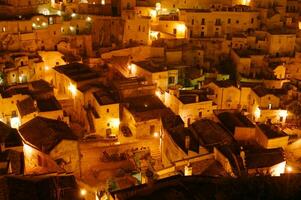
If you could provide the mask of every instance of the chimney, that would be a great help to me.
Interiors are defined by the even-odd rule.
[[[185,149],[188,150],[190,146],[190,136],[186,135],[185,138]]]
[[[196,95],[196,96],[195,100],[197,104],[199,101],[199,95]]]

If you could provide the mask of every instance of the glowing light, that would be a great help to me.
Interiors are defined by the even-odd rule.
[[[181,32],[185,32],[186,30],[186,26],[183,24],[178,24],[177,27],[177,31]]]
[[[285,172],[285,170],[286,162],[281,162],[283,163],[280,163],[272,167],[271,174],[273,176],[279,176]]]
[[[159,32],[155,31],[151,31],[150,34],[150,38],[153,40],[157,40],[159,37]]]
[[[85,189],[81,189],[80,192],[81,196],[85,196],[87,194],[87,190]]]
[[[70,31],[74,31],[76,29],[72,26],[69,27]]]
[[[47,24],[48,23],[44,22],[43,21],[42,26],[47,26]]]
[[[35,19],[38,21],[40,21],[40,18]]]
[[[247,7],[250,3],[250,0],[242,0],[241,3],[243,5],[247,5]]]
[[[154,132],[154,137],[157,138],[159,137],[159,133],[158,132]]]
[[[49,66],[45,66],[45,71],[48,71],[50,69]]]
[[[105,5],[105,0],[101,0],[101,5]]]
[[[47,8],[43,8],[38,11],[38,12],[44,15],[49,15],[50,13],[50,12]]]
[[[159,91],[157,91],[155,92],[156,96],[161,97],[161,92]]]
[[[279,110],[279,114],[278,112],[279,117],[285,118],[289,115],[288,114],[287,110]]]
[[[18,129],[21,124],[19,117],[12,117],[10,120],[10,124],[12,128]]]
[[[119,127],[120,123],[120,121],[117,117],[116,119],[112,119],[111,122],[114,127]]]
[[[286,166],[286,171],[289,173],[293,171],[293,168],[290,166]]]
[[[68,89],[72,94],[74,97],[76,94],[77,90],[76,86],[71,83],[70,83],[68,87]]]
[[[155,10],[151,10],[150,13],[151,18],[156,18],[157,16],[157,11]]]
[[[36,24],[34,23],[32,23],[32,27],[36,27]]]
[[[87,22],[90,22],[92,20],[91,17],[88,16],[86,19]]]
[[[76,13],[72,13],[71,16],[71,17],[75,18],[73,17],[76,17]]]
[[[57,11],[57,15],[61,16],[62,12],[61,11]]]
[[[257,107],[255,110],[254,115],[256,119],[259,119],[261,115],[261,110]]]
[[[136,74],[136,66],[133,64],[129,64],[128,66],[129,74],[134,75]]]
[[[157,2],[159,3],[156,3],[156,9],[157,11],[161,10],[161,3]]]
[[[23,150],[26,155],[27,156],[31,156],[33,152],[32,147],[31,147],[28,145],[24,143],[23,144]]]

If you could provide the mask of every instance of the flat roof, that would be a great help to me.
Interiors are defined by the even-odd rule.
[[[191,125],[191,127],[194,133],[196,138],[198,138],[199,142],[209,149],[209,150],[213,150],[213,147],[219,145],[231,144],[235,141],[232,137],[220,124],[208,119],[203,119],[195,122]]]
[[[282,137],[286,137],[288,135],[282,131],[279,131],[272,127],[268,125],[264,124],[258,124],[258,126],[266,136],[270,139]]]
[[[57,99],[53,96],[52,97],[45,99],[40,99],[36,100],[37,102],[37,106],[39,110],[39,111],[43,112],[47,112],[52,111],[62,110],[62,108],[60,104]]]
[[[136,121],[144,121],[153,119],[157,119],[171,112],[170,109],[166,108],[164,104],[154,95],[149,95],[145,96],[142,96],[129,98],[125,99],[124,103],[126,104],[127,109],[131,112],[134,117]]]
[[[96,79],[100,77],[99,73],[93,70],[87,66],[83,64],[79,63],[70,63],[70,64],[58,66],[53,68],[56,70],[56,71],[65,75],[72,80],[78,82],[85,81],[93,79]]]
[[[147,60],[149,61],[145,61],[135,62],[133,63],[140,67],[148,71],[153,73],[167,71],[167,65],[163,62],[155,62],[152,60]]]
[[[235,128],[238,127],[242,127],[255,128],[255,125],[245,116],[240,113],[236,112],[224,112],[217,114],[217,116],[218,118],[224,126],[230,131],[233,133],[235,132]]]

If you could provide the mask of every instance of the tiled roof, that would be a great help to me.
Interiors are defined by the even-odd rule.
[[[42,151],[48,153],[58,144],[63,140],[77,140],[76,136],[68,126],[68,125],[61,121],[57,120],[49,119],[41,117],[35,117],[35,118],[26,123],[20,127],[19,131],[20,133],[26,141],[33,145]]]
[[[30,114],[37,111],[36,107],[35,106],[34,100],[30,97],[27,98],[18,102],[17,103],[17,107],[19,112],[21,116],[22,117],[26,115]]]

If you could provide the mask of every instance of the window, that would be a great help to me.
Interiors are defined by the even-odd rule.
[[[177,35],[175,34],[177,34],[177,29],[173,29],[173,34]]]
[[[150,127],[150,134],[153,135],[155,131],[155,127],[156,126],[152,125]]]
[[[110,127],[110,123],[107,123],[107,127]]]
[[[237,19],[236,24],[239,24],[239,20],[238,21]]]
[[[229,18],[228,20],[228,24],[231,24],[231,19]]]
[[[202,118],[202,112],[199,112],[199,118]]]
[[[168,80],[169,85],[170,84],[174,84],[175,82],[175,77],[169,77]]]
[[[202,18],[201,23],[203,25],[205,25],[205,18]]]
[[[105,111],[108,113],[111,111],[108,109]]]
[[[191,24],[194,25],[194,20],[193,18]]]
[[[191,119],[189,117],[187,120],[187,124],[189,127],[191,123]]]
[[[251,18],[251,24],[255,23],[254,22],[254,18]]]
[[[268,105],[268,109],[272,109],[272,104],[270,102]]]
[[[214,25],[221,25],[221,19],[216,19],[216,24]]]

